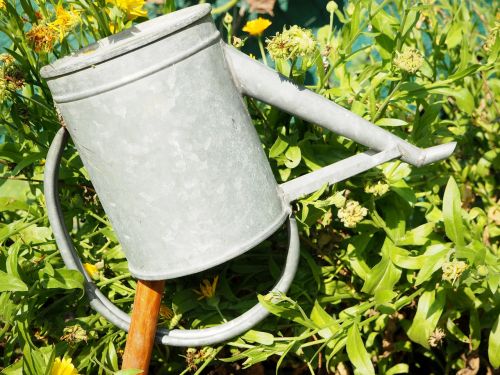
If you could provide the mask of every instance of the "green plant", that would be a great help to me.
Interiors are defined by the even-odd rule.
[[[296,202],[294,209],[302,230],[302,260],[297,278],[288,295],[259,295],[259,299],[275,317],[265,320],[257,329],[216,348],[182,349],[157,347],[151,367],[160,373],[202,372],[210,366],[253,365],[260,363],[277,369],[292,367],[313,373],[355,370],[358,374],[449,373],[465,369],[490,369],[500,367],[499,283],[498,245],[500,214],[498,191],[499,161],[499,21],[488,2],[378,0],[351,1],[342,7],[329,6],[331,22],[314,34],[294,26],[280,32],[280,44],[267,33],[268,62],[284,75],[421,147],[456,140],[459,146],[451,159],[418,169],[396,160],[333,187],[326,187]],[[46,214],[42,186],[44,158],[49,144],[60,124],[47,87],[38,72],[42,66],[82,46],[142,21],[142,8],[129,11],[110,1],[81,1],[53,3],[20,1],[0,3],[0,34],[9,37],[1,62],[0,227],[0,349],[5,373],[48,374],[56,357],[70,357],[81,373],[116,373],[126,335],[91,311],[83,294],[81,274],[65,269],[54,242]],[[204,274],[167,283],[161,325],[188,328],[212,325],[243,312],[250,304],[256,290],[262,294],[278,276],[286,239],[279,233],[248,254]],[[60,180],[63,206],[71,236],[83,260],[91,266],[98,286],[119,306],[129,310],[136,284],[128,272],[126,260],[74,148],[65,151]],[[245,98],[278,181],[286,181],[363,150],[359,145],[252,99]],[[194,290],[204,278],[220,275],[216,290],[217,306],[198,299]],[[58,23],[57,5],[70,15],[73,22]],[[244,32],[219,20],[221,27],[244,39]],[[172,10],[176,4],[167,1],[164,10]]]

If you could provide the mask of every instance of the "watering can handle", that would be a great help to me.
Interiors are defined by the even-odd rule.
[[[51,145],[46,159],[44,179],[44,190],[48,215],[53,231],[55,239],[66,267],[81,272],[84,276],[85,288],[92,308],[98,312],[116,326],[127,331],[130,325],[130,316],[114,305],[107,297],[103,295],[86,272],[80,259],[72,244],[71,239],[64,222],[57,186],[59,166],[64,148],[68,138],[68,133],[65,128],[61,128],[56,135]],[[175,330],[157,329],[156,340],[166,345],[183,347],[211,345],[228,340],[245,332],[265,318],[269,313],[262,305],[258,304],[237,318],[217,326],[203,329],[187,330]],[[300,249],[297,225],[293,218],[289,218],[289,248],[285,266],[279,281],[271,291],[286,293],[292,282],[297,269],[300,256]]]
[[[418,167],[447,158],[451,155],[456,146],[456,141],[423,149],[417,147],[329,100],[299,85],[234,48],[222,42],[222,47],[236,84],[241,93],[265,102],[312,123],[316,124],[368,147],[372,150],[363,156],[356,156],[344,160],[334,168],[335,173],[331,170],[314,175],[310,174],[281,185],[286,198],[290,201],[296,199],[302,194],[312,193],[324,183],[330,183],[338,182],[337,173],[341,171],[344,179],[358,173],[362,172],[390,159],[399,158],[406,162]],[[342,172],[350,170],[356,164],[356,173],[346,174]],[[314,183],[316,178],[322,176],[322,183]],[[329,172],[332,179],[324,178]],[[292,186],[294,191],[288,191]]]

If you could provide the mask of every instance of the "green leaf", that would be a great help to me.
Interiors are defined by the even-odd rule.
[[[43,286],[48,289],[58,289],[56,288],[65,289],[83,289],[83,282],[84,280],[83,276],[79,271],[66,269],[55,269],[53,277],[45,274],[44,274],[41,281]]]
[[[285,141],[282,136],[279,135],[275,142],[271,147],[269,151],[269,157],[271,158],[275,158],[280,155],[286,150],[288,146],[288,142]]]
[[[424,263],[422,267],[419,272],[415,281],[415,286],[417,286],[428,280],[434,272],[441,268],[443,264],[447,259],[448,255],[449,247],[443,244],[430,245],[424,254],[426,258]]]
[[[400,363],[392,367],[384,373],[386,374],[384,375],[389,375],[404,374],[409,373],[409,365],[404,363]]]
[[[285,166],[289,168],[294,168],[299,165],[299,164],[301,160],[301,151],[299,147],[297,146],[291,146],[286,150],[285,155],[287,159],[287,161],[285,161]]]
[[[461,208],[460,193],[457,185],[453,177],[450,177],[446,187],[443,199],[443,216],[446,234],[457,246],[462,247],[465,245],[464,236],[464,229],[461,214]]]
[[[369,355],[365,347],[360,334],[358,326],[355,322],[350,328],[348,332],[347,340],[346,345],[346,349],[349,359],[355,367],[355,374],[370,375],[372,374],[375,375],[375,371]]]
[[[496,320],[491,330],[488,341],[488,356],[490,363],[495,369],[500,367],[500,314]]]
[[[405,233],[405,235],[396,242],[396,246],[421,246],[425,244],[429,241],[428,237],[433,231],[434,227],[434,223],[426,223]]]
[[[399,279],[401,275],[401,270],[393,264],[389,256],[395,245],[386,237],[382,250],[383,256],[379,263],[372,268],[362,288],[362,292],[374,294],[378,291],[388,290],[392,290]]]
[[[436,327],[445,305],[445,293],[443,289],[437,290],[425,291],[419,299],[418,304],[417,311],[410,327],[407,332],[408,337],[413,341],[429,349],[428,339]]]
[[[19,278],[13,275],[11,275],[2,271],[0,271],[0,292],[15,291],[28,291],[28,288],[26,284]]]
[[[250,343],[258,343],[264,345],[272,345],[274,342],[274,336],[270,333],[253,330],[248,330],[242,337],[244,340]]]
[[[330,338],[339,330],[340,326],[333,317],[324,310],[316,299],[310,316],[311,320],[315,323],[320,330],[318,333],[321,337],[326,338]]]
[[[382,126],[386,126],[395,127],[404,126],[408,125],[408,122],[399,119],[389,118],[381,118],[374,123],[377,125]]]
[[[461,42],[462,38],[462,32],[463,26],[462,24],[458,22],[454,22],[450,28],[448,32],[446,37],[445,42],[449,49],[451,49],[458,45]]]

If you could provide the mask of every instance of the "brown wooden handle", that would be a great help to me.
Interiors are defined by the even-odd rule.
[[[124,354],[123,358],[122,369],[138,369],[142,370],[144,375],[148,375],[148,370],[153,348],[160,305],[165,284],[165,280],[153,281],[138,280],[131,319],[131,323],[128,335]]]

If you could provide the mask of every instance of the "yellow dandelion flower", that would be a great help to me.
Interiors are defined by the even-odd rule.
[[[85,270],[89,275],[90,277],[94,279],[98,279],[99,277],[99,272],[98,268],[94,265],[89,263],[84,263],[83,265]]]
[[[50,27],[46,25],[41,24],[39,25],[34,25],[31,30],[26,33],[26,37],[36,52],[43,52],[47,53],[52,51],[55,42],[57,38],[57,32]]]
[[[72,363],[71,359],[69,358],[63,358],[62,360],[58,357],[54,360],[51,371],[51,375],[78,375],[78,372]]]
[[[138,17],[147,17],[147,11],[143,8],[145,4],[145,0],[107,0],[107,2],[115,5],[119,8],[126,13],[128,19],[132,20]]]
[[[47,25],[57,32],[61,41],[66,35],[69,32],[74,28],[81,22],[81,18],[77,11],[76,13],[73,8],[69,11],[65,10],[60,4],[56,8],[56,19],[52,22]]]
[[[260,17],[256,19],[249,21],[246,23],[242,30],[246,32],[252,36],[260,36],[272,23],[270,20]]]
[[[194,290],[200,297],[197,299],[199,300],[204,298],[209,299],[214,297],[218,280],[218,274],[214,279],[211,285],[208,279],[204,279],[200,285],[200,290]]]

